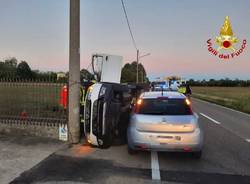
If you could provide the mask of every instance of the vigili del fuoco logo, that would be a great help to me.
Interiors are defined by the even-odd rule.
[[[228,16],[226,16],[225,19],[223,26],[221,28],[220,32],[220,36],[217,36],[214,41],[211,38],[207,40],[207,43],[208,51],[215,56],[219,57],[220,59],[227,60],[232,59],[239,56],[243,52],[246,47],[247,42],[245,38],[241,41],[235,36],[232,30],[231,24]],[[213,47],[213,43],[215,42],[216,43],[218,47],[216,48]],[[241,43],[241,45],[240,47],[236,47],[237,43]]]

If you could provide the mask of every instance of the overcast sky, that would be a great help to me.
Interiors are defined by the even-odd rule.
[[[142,55],[146,53],[151,53],[151,55],[140,60],[144,65],[148,74],[152,78],[160,76],[178,75],[187,78],[203,79],[204,78],[235,78],[250,79],[250,52],[248,47],[240,56],[229,61],[223,61],[212,55],[207,50],[207,46],[206,41],[210,38],[214,39],[219,33],[221,27],[224,21],[224,17],[229,15],[234,33],[240,40],[245,39],[250,40],[250,26],[249,21],[250,13],[249,9],[250,5],[250,1],[242,0],[237,1],[233,0],[211,0],[207,1],[191,0],[124,0],[131,25],[138,46]],[[69,9],[69,0],[0,0],[0,60],[13,56],[20,60],[26,60],[33,69],[57,71],[68,71]],[[87,67],[90,62],[92,53],[105,53],[109,54],[120,55],[124,57],[124,63],[133,61],[136,57],[136,52],[134,48],[128,31],[120,0],[81,0],[81,67]],[[240,43],[236,47],[240,47]]]

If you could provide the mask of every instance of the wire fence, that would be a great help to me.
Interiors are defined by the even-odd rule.
[[[7,78],[0,78],[0,120],[21,120],[37,122],[41,122],[66,123],[67,119],[67,115],[66,111],[63,106],[60,105],[60,93],[64,85],[68,83],[47,79],[37,79],[33,80],[29,79]]]

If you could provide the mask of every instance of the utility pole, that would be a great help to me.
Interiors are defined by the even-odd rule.
[[[136,76],[136,83],[138,83],[139,79],[138,80],[139,76],[139,49],[137,49],[137,63]]]
[[[75,144],[73,143],[78,143],[80,140],[80,117],[79,113],[80,105],[80,0],[70,0],[70,30],[69,53],[69,76],[68,87],[69,91],[68,102],[68,132],[69,142]]]

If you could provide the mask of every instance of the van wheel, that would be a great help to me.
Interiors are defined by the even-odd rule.
[[[137,151],[133,149],[128,146],[127,147],[128,154],[133,155],[137,153]]]
[[[193,158],[198,159],[200,159],[202,156],[202,151],[198,151],[196,152],[192,152],[192,154]]]

